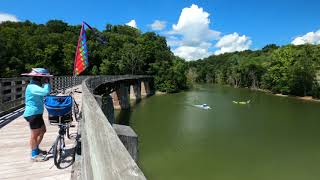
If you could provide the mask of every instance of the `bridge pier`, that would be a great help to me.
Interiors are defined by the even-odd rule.
[[[114,124],[112,125],[119,138],[135,162],[139,161],[138,160],[138,136],[130,126],[127,126],[118,124]]]
[[[130,85],[130,99],[132,100],[136,100],[134,101],[139,102],[141,99],[141,82],[139,80],[135,80],[137,81],[134,81],[134,83]]]
[[[105,97],[98,95],[94,95],[95,98],[98,104],[101,108],[103,112],[107,118],[110,124],[114,124],[115,122],[114,108],[112,98],[110,95],[106,97]]]
[[[143,98],[145,97],[152,96],[150,95],[154,94],[152,86],[151,81],[143,80],[141,82],[141,95]]]
[[[115,85],[115,91],[111,93],[112,98],[113,100],[114,108],[117,109],[129,109],[130,107],[130,100],[135,100],[135,102],[138,102],[143,98],[153,95],[154,93],[152,81],[146,80],[135,80],[132,82],[119,82],[121,83]]]
[[[115,109],[126,109],[130,108],[130,101],[129,92],[129,88],[126,84],[122,83],[121,83],[117,85],[116,90],[116,91],[112,93],[113,104]]]
[[[112,99],[114,107],[114,109],[121,109],[120,104],[120,102],[118,101],[120,101],[116,92],[116,91],[113,92],[109,95],[113,98]]]

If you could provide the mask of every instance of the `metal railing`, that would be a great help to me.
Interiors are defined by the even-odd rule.
[[[17,77],[13,78],[0,78],[0,116],[6,114],[6,113],[21,107],[24,105],[25,90],[28,83],[29,83],[30,79],[29,77]],[[52,90],[53,92],[64,89],[69,88],[73,86],[81,84],[83,80],[87,78],[89,76],[56,76],[51,78],[51,82]]]

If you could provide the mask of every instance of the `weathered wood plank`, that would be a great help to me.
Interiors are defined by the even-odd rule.
[[[118,137],[116,133],[110,124],[93,96],[87,86],[85,81],[82,85],[83,96],[82,100],[83,119],[81,123],[82,147],[83,160],[82,167],[82,179],[100,179],[123,180],[142,180],[146,179],[142,172],[132,158]],[[94,86],[100,83],[98,82],[92,82],[94,83],[86,82]]]
[[[20,116],[7,125],[0,129],[0,179],[58,179],[70,179],[71,173],[71,166],[67,168],[62,170],[58,169],[54,166],[52,158],[45,162],[31,162],[30,157],[30,151],[29,142],[30,130],[28,124],[21,115]],[[41,144],[41,149],[49,150],[58,134],[58,127],[50,125],[47,120],[47,112],[45,111],[43,116],[47,127],[47,131]],[[67,147],[70,147],[74,146],[75,141],[66,138]],[[76,97],[76,101],[81,105],[81,94],[77,94],[73,95]],[[74,128],[70,128],[71,133],[76,133],[77,129],[76,127]],[[78,125],[74,120],[73,124]],[[81,86],[77,87],[81,89]]]

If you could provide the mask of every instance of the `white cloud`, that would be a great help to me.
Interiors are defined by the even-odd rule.
[[[206,41],[214,40],[219,38],[220,32],[215,31],[210,29],[209,27],[210,21],[209,17],[209,13],[203,11],[203,8],[199,8],[197,5],[191,4],[193,5],[189,8],[184,8],[181,13],[178,23],[173,25],[173,31],[170,33],[175,34],[182,35],[184,43],[192,45],[200,44],[201,42]]]
[[[20,20],[14,15],[4,13],[0,13],[0,23],[7,21],[17,22]]]
[[[215,47],[220,49],[216,51],[215,52],[216,55],[221,54],[228,52],[231,52],[248,50],[252,42],[249,37],[248,37],[244,35],[240,36],[239,34],[235,32],[236,33],[226,35],[221,38],[216,44]]]
[[[171,37],[168,41],[169,46],[176,46],[173,50],[174,54],[180,57],[184,58],[188,60],[193,60],[203,58],[209,56],[210,54],[209,50],[210,46],[202,46],[205,44],[210,44],[211,41],[219,39],[220,32],[210,29],[209,24],[210,24],[209,13],[206,12],[201,8],[193,4],[189,7],[184,8],[181,12],[178,22],[172,26],[172,30],[168,33]],[[176,39],[171,38],[175,37]]]
[[[174,36],[167,36],[166,38],[168,46],[174,47],[178,46],[182,46],[183,45],[181,41],[178,37]]]
[[[226,35],[222,37],[220,32],[210,28],[211,19],[209,18],[210,14],[203,9],[194,4],[189,7],[183,8],[180,15],[179,19],[177,23],[172,25],[172,30],[165,33],[167,40],[168,45],[172,48],[172,52],[176,55],[187,60],[193,60],[202,59],[214,54],[218,55],[227,52],[241,51],[249,49],[252,42],[249,37],[243,35],[241,36],[237,33]]]
[[[173,50],[173,53],[178,56],[181,57],[185,58],[187,61],[200,59],[205,58],[211,55],[212,53],[208,51],[208,50],[211,45],[210,43],[204,43],[197,47],[189,46],[181,46]]]
[[[137,25],[135,20],[132,20],[129,22],[125,24],[134,28],[137,28]]]
[[[302,36],[298,37],[295,38],[292,42],[292,44],[296,45],[307,44],[307,43],[310,44],[320,44],[320,30],[319,30],[315,32],[310,32]]]
[[[166,21],[155,20],[150,26],[152,30],[157,31],[163,30],[166,26]]]

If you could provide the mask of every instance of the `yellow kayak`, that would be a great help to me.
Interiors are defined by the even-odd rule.
[[[240,101],[242,102],[233,101],[234,104],[239,104],[243,105],[251,103],[250,102],[250,100],[246,101]]]

